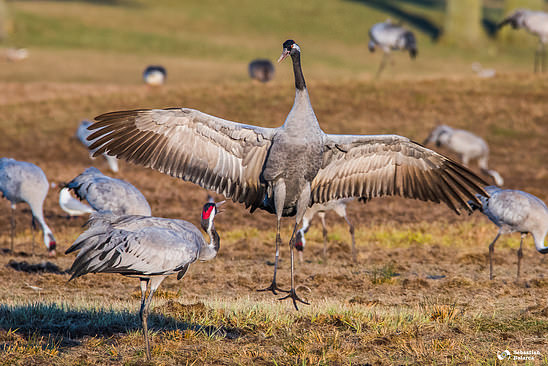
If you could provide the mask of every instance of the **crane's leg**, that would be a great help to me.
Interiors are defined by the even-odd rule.
[[[11,206],[11,239],[10,243],[11,247],[11,251],[13,254],[14,250],[14,240],[16,227],[15,212],[16,206],[17,205],[13,204]]]
[[[146,352],[146,356],[147,360],[151,360],[150,351],[150,344],[148,336],[148,329],[147,320],[149,309],[150,304],[153,296],[155,292],[165,277],[156,277],[149,280],[147,279],[141,279],[141,285],[142,297],[140,315],[142,323],[143,331],[145,340]],[[149,293],[145,300],[144,292],[143,291],[143,287],[149,287]]]
[[[32,246],[32,257],[36,256],[35,255],[35,239],[36,221],[33,215],[31,221]]]
[[[322,225],[323,245],[323,259],[326,263],[327,259],[327,234],[328,234],[325,221],[325,212],[319,212],[318,215],[320,217]]]
[[[385,67],[388,62],[389,58],[389,53],[384,52],[383,55],[379,69],[378,69],[376,74],[375,79],[378,79],[380,76]]]
[[[280,230],[281,221],[283,209],[285,198],[285,184],[282,178],[274,186],[275,205],[277,216],[276,243],[274,269],[274,274],[272,282],[270,286],[266,288],[257,290],[257,291],[261,292],[266,291],[272,291],[273,295],[277,295],[276,291],[287,292],[289,291],[285,290],[278,287],[276,281],[276,277],[279,259],[279,253],[281,241]]]
[[[541,72],[545,72],[546,68],[546,52],[544,43],[542,43],[541,55],[542,55]]]
[[[346,221],[349,227],[349,231],[351,235],[352,243],[352,259],[353,263],[357,263],[357,255],[355,243],[355,231],[354,226],[348,218],[346,214],[345,214],[344,218]]]
[[[294,281],[294,251],[296,235],[297,229],[301,222],[307,209],[310,198],[311,189],[309,182],[301,193],[301,194],[297,203],[297,207],[296,220],[291,238],[289,242],[290,250],[291,274],[291,288],[288,295],[278,300],[283,300],[289,298],[293,299],[292,300],[295,308],[298,312],[297,300],[298,301],[304,304],[309,305],[309,303],[299,298],[296,293]]]
[[[520,268],[521,260],[523,256],[522,246],[524,238],[525,238],[526,234],[521,233],[520,247],[517,252],[518,261],[517,264],[517,278],[518,282],[520,278]]]
[[[490,276],[490,280],[493,280],[493,262],[492,258],[494,251],[494,246],[496,241],[497,241],[500,236],[500,231],[499,231],[493,241],[489,246],[489,258]]]

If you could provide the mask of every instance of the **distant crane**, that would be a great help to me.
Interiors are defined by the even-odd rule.
[[[538,37],[539,41],[538,46],[535,52],[534,67],[534,72],[538,71],[542,72],[546,69],[545,60],[546,53],[545,46],[548,41],[548,13],[540,11],[534,11],[526,9],[517,9],[505,18],[498,24],[498,28],[500,28],[507,24],[511,25],[513,29],[525,28],[530,33]]]
[[[143,81],[147,84],[153,86],[157,86],[162,85],[166,82],[167,76],[167,71],[163,66],[159,65],[149,65],[143,72]]]
[[[477,62],[473,62],[471,66],[473,71],[474,71],[479,78],[491,78],[495,76],[496,74],[496,70],[492,68],[487,68],[487,69],[482,67],[481,63]]]
[[[8,48],[5,52],[5,56],[8,61],[12,62],[16,62],[26,60],[29,56],[29,51],[25,48]]]
[[[69,216],[69,218],[75,216],[79,216],[95,212],[95,210],[89,206],[74,198],[70,193],[69,188],[65,187],[61,189],[59,196],[59,204],[62,210],[66,212]]]
[[[92,132],[87,129],[93,122],[87,120],[83,120],[78,127],[76,134],[76,136],[81,143],[89,149],[93,141],[88,141],[87,138]],[[109,169],[116,174],[119,170],[118,161],[115,157],[110,156],[106,154],[102,154],[106,160],[109,166]],[[91,157],[94,151],[91,149],[89,153]]]
[[[248,68],[249,74],[251,78],[259,81],[265,83],[271,80],[275,74],[275,70],[274,66],[270,60],[266,59],[257,59],[250,62]]]
[[[218,211],[218,204],[208,202],[204,205],[201,216],[201,226],[210,238],[209,244],[204,238],[199,229],[187,221],[155,217],[130,215],[116,216],[110,213],[105,214],[99,213],[93,215],[89,222],[89,228],[79,236],[65,254],[80,250],[70,270],[71,280],[89,273],[118,273],[126,276],[139,278],[141,290],[141,301],[140,314],[146,347],[146,358],[150,361],[150,346],[148,336],[147,318],[150,304],[155,291],[167,276],[177,273],[177,280],[181,279],[187,271],[190,264],[198,260],[203,261],[211,260],[216,256],[220,246],[220,239],[214,227],[214,218]]]
[[[31,163],[16,160],[8,158],[0,158],[0,190],[5,198],[11,202],[12,213],[11,218],[11,251],[14,252],[14,239],[16,226],[15,215],[16,204],[22,202],[27,203],[30,207],[32,214],[31,231],[32,229],[32,256],[35,252],[34,225],[35,219],[41,225],[44,243],[48,249],[48,253],[51,257],[56,255],[56,242],[52,232],[45,221],[43,213],[43,203],[47,195],[49,188],[49,183],[43,171],[37,166]]]
[[[387,63],[392,50],[405,50],[409,51],[410,57],[415,58],[418,52],[416,40],[414,33],[398,24],[393,24],[389,18],[384,22],[378,23],[372,26],[369,31],[370,40],[368,46],[370,52],[374,52],[377,47],[381,48],[384,53],[380,66],[376,74],[376,78],[380,77],[380,75]]]
[[[481,202],[481,206],[477,206],[477,203],[470,202],[472,207],[479,210],[491,220],[494,224],[498,226],[499,230],[494,240],[489,246],[489,256],[490,280],[493,280],[493,262],[492,257],[494,250],[494,246],[501,234],[506,234],[514,232],[521,232],[520,248],[517,252],[518,261],[517,266],[517,278],[519,281],[520,275],[520,263],[523,256],[522,249],[523,241],[528,232],[532,234],[537,251],[543,254],[548,254],[548,247],[543,243],[548,232],[548,209],[545,203],[538,198],[528,193],[517,190],[504,189],[494,186],[489,186],[484,189],[491,196],[488,198],[481,195],[477,195]]]
[[[497,185],[502,186],[504,181],[500,174],[494,170],[490,170],[488,167],[489,149],[487,143],[480,137],[468,131],[459,129],[455,129],[445,125],[439,125],[431,131],[430,135],[424,140],[423,145],[434,143],[439,147],[444,147],[458,155],[465,166],[468,166],[470,160],[476,159],[479,167],[483,174],[491,176]]]
[[[352,240],[352,259],[355,264],[357,259],[355,244],[354,226],[348,218],[346,211],[346,205],[350,202],[354,200],[354,198],[347,198],[345,199],[341,199],[324,203],[317,203],[308,208],[303,218],[301,229],[297,231],[296,237],[295,246],[299,254],[299,258],[300,262],[303,262],[303,251],[306,243],[305,236],[310,227],[310,223],[316,214],[319,216],[322,224],[323,242],[323,253],[324,261],[327,257],[327,230],[325,222],[325,215],[327,211],[333,210],[336,214],[345,219],[348,225]]]
[[[97,168],[91,167],[68,183],[66,187],[73,190],[79,199],[87,201],[94,210],[99,211],[109,211],[117,215],[138,215],[151,216],[151,209],[146,199],[138,189],[126,181],[109,177],[102,174]]]

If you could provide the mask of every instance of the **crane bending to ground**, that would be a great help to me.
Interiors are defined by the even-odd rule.
[[[369,31],[370,40],[368,46],[369,52],[374,52],[378,46],[383,52],[383,57],[375,78],[378,78],[388,62],[390,54],[392,50],[405,50],[409,51],[410,57],[414,59],[418,52],[415,35],[412,32],[400,25],[394,24],[389,19],[384,22],[378,23],[372,26]]]
[[[293,252],[296,231],[308,207],[313,204],[351,197],[370,198],[395,195],[446,204],[457,213],[462,208],[471,210],[467,200],[479,201],[475,194],[487,195],[482,187],[488,184],[462,165],[404,137],[395,135],[339,135],[325,134],[320,127],[311,104],[301,67],[301,49],[293,40],[284,41],[280,61],[290,56],[293,62],[296,92],[294,104],[283,125],[277,128],[268,128],[238,123],[211,116],[196,110],[183,108],[119,111],[100,115],[89,129],[96,130],[88,137],[95,140],[91,147],[97,155],[104,153],[133,162],[194,183],[244,204],[252,210],[260,208],[276,215],[276,251],[273,281],[267,289],[275,294],[279,289],[276,280],[280,242],[280,225],[282,216],[295,216],[293,233],[289,242],[291,266],[291,288],[286,298],[291,298],[295,307],[300,299],[295,292],[293,261]]]
[[[65,187],[61,189],[59,196],[59,204],[62,210],[66,212],[69,216],[68,215],[69,220],[71,217],[94,213],[96,211],[88,205],[73,197],[70,193],[69,188]]]
[[[206,241],[198,228],[187,221],[155,217],[130,215],[118,216],[111,213],[94,213],[89,222],[89,228],[79,236],[65,254],[80,250],[69,272],[72,273],[71,280],[89,273],[117,273],[131,277],[139,278],[141,290],[141,303],[140,314],[146,346],[146,357],[150,361],[150,346],[148,336],[147,318],[150,304],[154,293],[166,277],[176,273],[179,281],[187,271],[190,264],[198,260],[203,261],[211,260],[216,256],[220,246],[220,239],[214,227],[214,218],[218,211],[219,204],[209,202],[204,205],[201,216],[201,225],[211,241]]]
[[[8,158],[0,158],[0,191],[4,197],[11,202],[11,251],[14,252],[14,239],[16,226],[15,217],[16,204],[22,202],[27,203],[30,207],[32,214],[31,228],[32,234],[32,256],[35,252],[34,225],[35,220],[39,223],[42,229],[44,243],[48,249],[48,253],[51,257],[56,255],[56,242],[51,230],[45,221],[43,213],[43,203],[47,195],[49,188],[49,183],[43,171],[37,166],[31,163],[16,160]]]
[[[434,143],[439,147],[444,147],[457,154],[465,166],[468,166],[470,160],[477,159],[477,163],[482,173],[492,177],[497,185],[502,186],[504,181],[500,174],[496,171],[488,168],[489,150],[488,146],[484,139],[468,131],[459,129],[455,129],[445,125],[440,125],[433,129],[429,136],[424,140],[423,145]]]
[[[526,9],[517,9],[505,18],[498,24],[498,28],[500,28],[507,24],[511,25],[513,29],[518,29],[523,28],[532,34],[537,36],[539,40],[538,46],[535,52],[534,67],[534,72],[540,71],[541,72],[545,71],[546,43],[548,43],[548,13],[540,11],[534,11]]]
[[[88,141],[87,138],[91,133],[88,128],[93,122],[86,120],[82,120],[79,125],[76,134],[76,136],[81,143],[87,148],[91,145],[93,141]],[[116,174],[119,170],[118,159],[115,158],[104,153],[103,155],[107,162],[110,170]],[[93,154],[93,150],[88,153]]]
[[[543,254],[548,254],[548,247],[543,243],[548,232],[548,209],[545,203],[535,196],[525,192],[517,190],[503,189],[494,186],[490,186],[485,188],[490,197],[483,196],[479,195],[478,197],[481,201],[481,206],[471,202],[473,208],[478,209],[491,220],[494,224],[498,226],[499,230],[494,240],[489,246],[489,257],[490,279],[493,280],[493,261],[492,257],[494,250],[494,246],[500,235],[516,232],[520,232],[521,236],[520,247],[517,253],[518,260],[517,265],[517,278],[519,281],[521,258],[523,257],[522,248],[523,241],[528,232],[532,234],[537,251]]]

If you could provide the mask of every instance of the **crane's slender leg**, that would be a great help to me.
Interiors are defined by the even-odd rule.
[[[11,247],[11,251],[13,254],[14,250],[14,240],[16,227],[15,212],[16,206],[17,205],[13,204],[11,206],[11,239],[10,243]]]
[[[517,264],[517,280],[521,279],[520,278],[520,268],[521,260],[523,256],[522,246],[524,238],[525,238],[526,234],[523,233],[521,234],[520,247],[517,252],[518,261]]]
[[[257,290],[257,291],[261,292],[266,291],[272,291],[273,295],[277,295],[276,291],[287,292],[289,291],[281,289],[277,286],[276,279],[279,257],[279,251],[281,242],[280,229],[282,215],[284,202],[285,198],[285,182],[281,179],[274,185],[275,206],[277,217],[276,240],[276,247],[274,267],[274,274],[272,282],[270,286],[266,288]]]
[[[36,221],[34,217],[35,216],[32,216],[31,223],[32,242],[32,257],[36,256],[35,255],[35,237]]]
[[[309,303],[299,298],[296,293],[294,281],[294,251],[297,228],[301,223],[309,203],[311,190],[309,182],[302,192],[297,203],[297,207],[296,220],[291,238],[289,242],[290,250],[291,274],[291,288],[287,296],[279,299],[280,301],[291,297],[296,310],[298,311],[297,301],[298,301],[304,304],[309,305]]]
[[[541,52],[542,58],[541,68],[541,72],[545,72],[546,68],[546,54],[545,45],[544,43],[540,43],[542,44]]]
[[[388,62],[389,58],[389,53],[384,52],[383,55],[379,69],[378,69],[376,74],[375,79],[378,79],[380,76],[385,67]]]
[[[500,231],[499,231],[493,241],[489,246],[489,257],[490,275],[490,280],[493,280],[493,261],[492,257],[494,252],[494,246],[496,241],[497,241],[501,234]]]
[[[164,279],[166,277],[156,277],[149,280],[147,279],[140,279],[141,281],[142,300],[140,313],[145,341],[146,351],[146,356],[147,360],[151,360],[150,351],[150,344],[148,336],[148,329],[147,320],[149,309],[150,304],[153,296],[156,290]],[[149,293],[145,300],[144,292],[143,291],[143,287],[149,287]]]
[[[353,263],[357,263],[357,255],[355,243],[355,230],[354,226],[348,218],[346,214],[345,214],[344,218],[346,221],[349,227],[349,231],[351,235],[352,243],[352,259]]]
[[[323,245],[323,258],[326,263],[327,260],[327,234],[328,234],[325,221],[325,212],[319,212],[318,215],[320,217],[322,225]]]

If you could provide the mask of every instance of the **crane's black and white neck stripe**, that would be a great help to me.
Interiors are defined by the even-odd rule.
[[[301,66],[300,55],[301,54],[300,47],[292,40],[288,40],[283,43],[283,52],[278,61],[279,63],[289,55],[291,56],[293,63],[293,67],[295,79],[295,86],[297,90],[305,90],[306,86]]]

